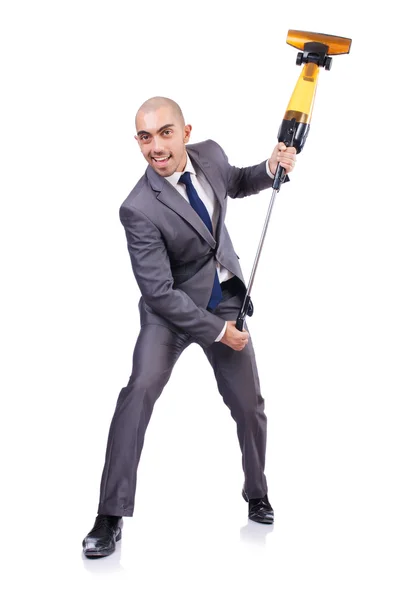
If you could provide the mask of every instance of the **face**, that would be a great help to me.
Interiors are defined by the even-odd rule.
[[[175,114],[170,107],[164,106],[150,112],[138,112],[136,120],[137,134],[135,137],[146,160],[159,175],[166,177],[171,176],[175,171],[182,172],[186,165],[186,155],[185,144],[189,141],[191,129],[191,125],[184,125],[180,117]]]

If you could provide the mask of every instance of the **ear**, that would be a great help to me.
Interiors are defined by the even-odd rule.
[[[192,126],[188,124],[184,126],[184,142],[185,144],[189,141],[191,132],[192,130]]]

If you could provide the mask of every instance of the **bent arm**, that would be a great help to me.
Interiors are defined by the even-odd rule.
[[[228,195],[233,198],[240,198],[251,195],[256,194],[265,189],[272,187],[273,183],[273,179],[268,175],[266,167],[266,160],[255,166],[240,168],[228,165]]]
[[[227,182],[227,194],[232,198],[240,198],[259,193],[262,190],[272,187],[274,179],[269,173],[268,159],[257,165],[240,168],[230,165],[227,156],[221,147],[216,142],[212,142],[220,149],[225,164],[223,166],[226,172]]]
[[[224,320],[211,313],[205,309],[197,306],[189,296],[182,290],[173,288],[174,282],[166,246],[159,230],[143,213],[135,209],[127,215],[120,215],[126,234],[129,253],[133,271],[144,301],[151,309],[174,325],[193,336],[204,346],[212,344],[224,327]]]

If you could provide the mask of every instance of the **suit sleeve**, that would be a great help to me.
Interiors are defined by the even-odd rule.
[[[120,218],[125,229],[129,253],[133,271],[144,301],[151,309],[174,325],[193,336],[204,347],[208,346],[214,342],[225,324],[224,320],[195,304],[191,298],[182,290],[173,288],[173,279],[167,250],[159,229],[140,211],[136,209],[130,209],[128,217],[120,214]]]
[[[215,142],[211,140],[219,149],[221,154],[222,166],[222,172],[226,172],[226,183],[228,196],[232,198],[240,198],[251,195],[256,194],[265,189],[272,187],[273,183],[273,178],[268,175],[266,167],[266,160],[254,166],[239,168],[229,164],[228,158],[222,148]]]

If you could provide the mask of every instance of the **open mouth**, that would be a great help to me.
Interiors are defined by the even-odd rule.
[[[168,156],[156,157],[152,157],[152,160],[159,166],[163,166],[167,164],[169,159],[170,159],[171,155],[166,155]]]

